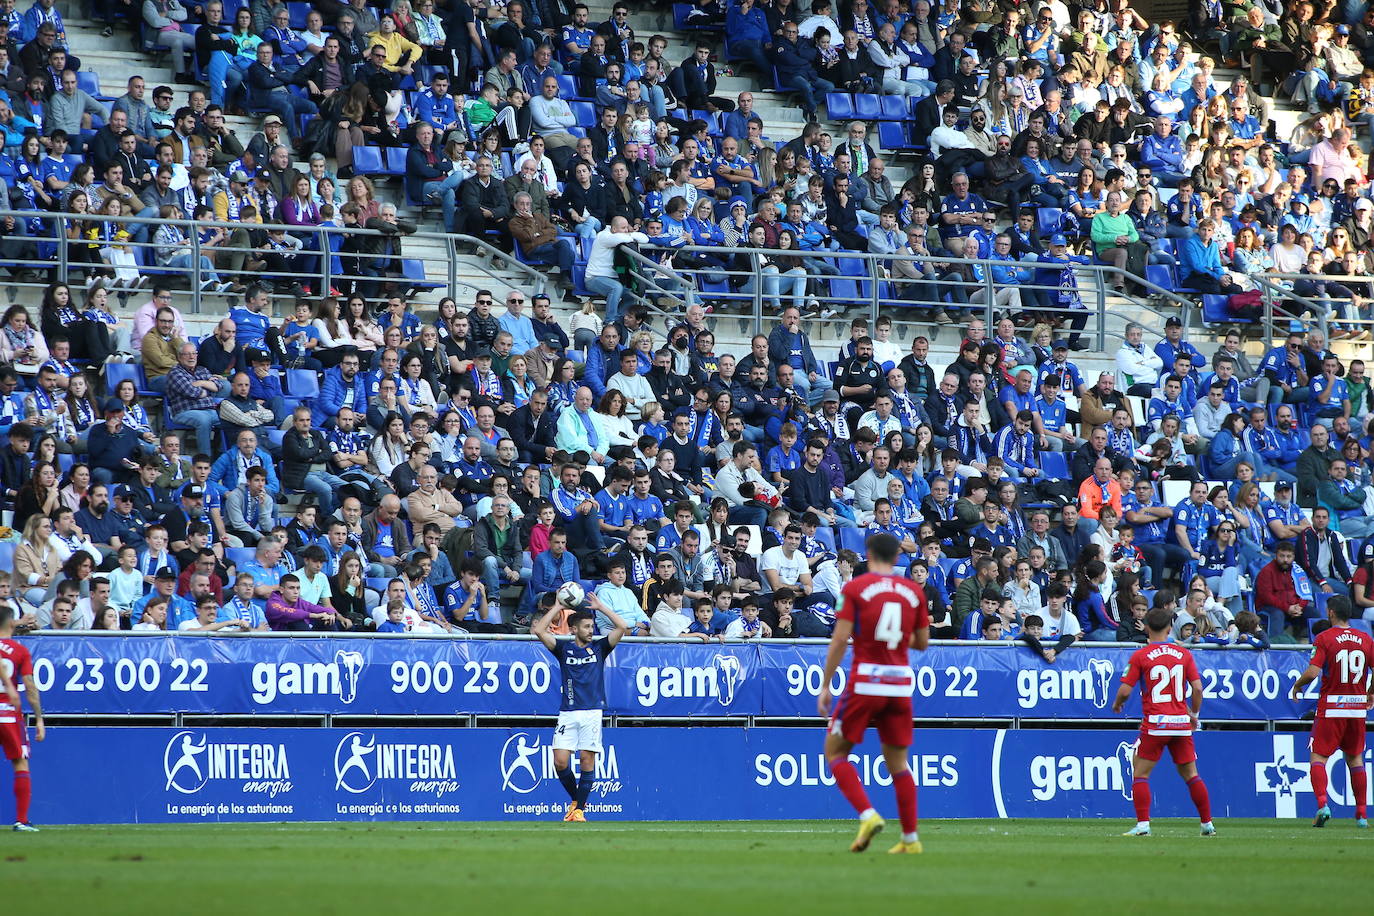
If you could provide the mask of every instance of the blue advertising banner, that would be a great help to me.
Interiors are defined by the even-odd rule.
[[[551,729],[212,729],[56,727],[33,749],[34,795],[32,818],[36,824],[418,820],[437,821],[560,820],[567,798],[552,770]],[[723,820],[852,818],[853,813],[834,786],[823,759],[820,728],[607,728],[588,817],[595,820]],[[924,818],[1131,818],[1131,731],[939,729],[917,732],[911,758]],[[1200,762],[1217,817],[1310,817],[1313,806],[1304,735],[1218,731],[1197,734]],[[879,809],[891,812],[890,776],[874,742],[858,746],[851,757]],[[1185,788],[1171,768],[1161,767],[1152,780],[1155,813],[1161,817],[1195,815]],[[709,792],[682,792],[683,768],[663,765],[664,761],[710,760]],[[1344,763],[1332,762],[1331,802],[1337,816],[1349,814],[1353,803]],[[0,823],[14,817],[7,776],[0,777]],[[91,767],[91,760],[121,760],[119,767]]]
[[[557,710],[557,668],[553,657],[534,640],[140,636],[45,635],[25,639],[35,657],[35,681],[53,715],[203,714],[390,715],[553,715]],[[612,655],[606,670],[609,711],[617,715],[815,717],[825,650],[822,644],[764,643],[694,644],[623,642]],[[1133,649],[1075,647],[1048,665],[1023,646],[939,645],[911,656],[916,673],[915,710],[920,719],[1117,720],[1108,707]],[[1206,697],[1204,718],[1218,720],[1296,720],[1316,706],[1316,684],[1296,703],[1287,694],[1308,663],[1307,653],[1292,651],[1196,651]],[[834,679],[836,693],[843,685],[843,671]]]

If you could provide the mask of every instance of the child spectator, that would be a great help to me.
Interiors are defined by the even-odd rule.
[[[694,621],[688,628],[688,632],[710,639],[717,639],[724,640],[724,629],[714,624],[715,609],[710,599],[698,599],[694,604]]]
[[[730,623],[724,634],[727,639],[745,639],[767,637],[772,633],[769,626],[760,619],[758,605],[752,602],[747,602],[741,606],[741,616]],[[774,594],[775,604],[779,593],[787,592],[783,604],[790,623],[790,616],[792,601],[790,590],[780,589]]]
[[[377,633],[406,633],[407,629],[404,619],[405,607],[404,601],[400,599],[394,599],[388,602],[385,621],[377,626]]]

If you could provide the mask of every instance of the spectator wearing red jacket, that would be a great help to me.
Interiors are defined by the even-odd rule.
[[[1294,579],[1294,546],[1290,543],[1279,543],[1275,550],[1275,558],[1261,570],[1256,580],[1256,607],[1259,614],[1267,620],[1267,632],[1271,638],[1281,633],[1288,627],[1306,627],[1305,620],[1316,617],[1314,604],[1299,597]],[[1294,634],[1301,639],[1306,639],[1306,632],[1300,631]]]

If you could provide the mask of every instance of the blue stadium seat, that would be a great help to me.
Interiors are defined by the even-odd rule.
[[[574,75],[565,73],[557,77],[559,85],[559,97],[564,100],[570,102],[580,96],[576,77]]]
[[[1040,453],[1042,467],[1046,479],[1053,480],[1066,480],[1070,478],[1070,473],[1068,459],[1064,453],[1046,450]]]
[[[855,118],[855,111],[853,99],[849,93],[841,92],[829,92],[826,96],[825,102],[827,114],[831,120],[849,120]]]
[[[1146,279],[1167,290],[1175,290],[1177,286],[1174,274],[1174,269],[1171,265],[1155,264],[1146,265]]]
[[[386,173],[391,175],[402,176],[406,175],[406,163],[408,151],[407,147],[385,147]]]
[[[585,128],[590,128],[596,126],[597,122],[596,108],[591,101],[571,101],[569,106],[578,126]]]
[[[863,120],[877,121],[881,119],[882,108],[879,95],[868,93],[858,93],[854,95],[856,117]]]
[[[1231,312],[1228,306],[1229,295],[1203,295],[1203,309],[1202,320],[1206,323],[1248,323]]]
[[[305,402],[309,402],[319,395],[319,377],[316,371],[312,369],[287,369],[283,380],[286,393]]]
[[[905,96],[885,95],[880,97],[881,111],[882,120],[897,121],[904,121],[908,116],[908,110]]]
[[[306,28],[306,22],[308,14],[312,7],[310,3],[302,2],[289,2],[286,4],[290,17],[290,27],[295,30],[302,30]]]
[[[838,548],[852,550],[861,557],[866,557],[865,533],[862,529],[845,527],[836,529],[838,536]]]
[[[908,150],[911,146],[908,140],[904,123],[897,121],[879,121],[877,125],[878,133],[878,145],[880,149],[889,152],[898,152]]]
[[[382,149],[378,147],[359,146],[353,148],[354,164],[355,172],[362,174],[380,174],[384,172],[383,153]]]
[[[1037,216],[1037,230],[1042,237],[1054,234],[1061,230],[1063,219],[1063,210],[1059,208],[1047,207],[1041,207],[1036,210]]]
[[[98,100],[105,101],[113,99],[114,97],[103,95],[101,91],[99,76],[97,72],[90,70],[82,70],[76,73],[78,88],[84,91]]]
[[[241,569],[243,565],[253,560],[255,553],[254,548],[248,547],[235,548],[229,546],[225,551],[226,560]]]

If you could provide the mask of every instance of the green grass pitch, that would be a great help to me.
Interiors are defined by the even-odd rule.
[[[0,880],[9,906],[26,913],[330,914],[513,913],[677,914],[913,913],[912,905],[942,906],[938,913],[1095,913],[1302,913],[1328,909],[1352,912],[1367,909],[1374,886],[1374,835],[1342,820],[1316,831],[1303,822],[1220,820],[1217,838],[1200,838],[1195,821],[1155,821],[1153,838],[1119,837],[1134,821],[930,821],[922,824],[923,856],[888,856],[885,851],[896,839],[895,817],[866,854],[848,853],[852,822],[586,823],[216,825],[51,827],[36,835],[0,835]]]

